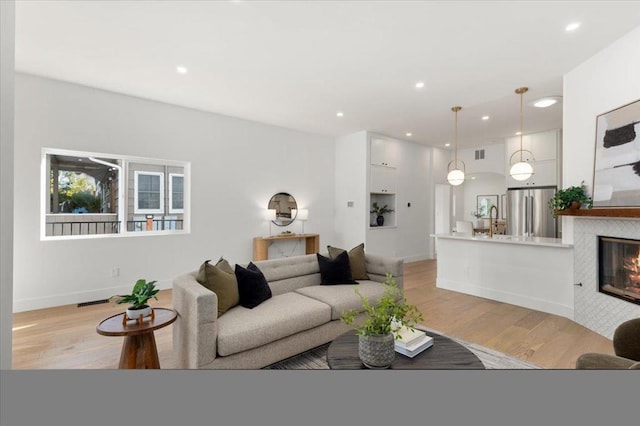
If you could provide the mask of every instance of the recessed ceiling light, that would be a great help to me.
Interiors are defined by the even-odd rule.
[[[187,74],[188,70],[185,66],[178,66],[177,65],[176,70],[179,74]]]
[[[482,120],[486,121],[489,120],[490,117],[487,115],[483,116],[482,115]]]
[[[519,131],[514,134],[518,136],[522,134],[523,133]]]
[[[474,180],[477,178],[474,176],[472,176],[471,179]]]
[[[411,137],[412,135],[412,133],[411,132],[407,132],[406,135],[407,137]]]
[[[416,83],[415,86],[417,89],[421,89],[424,88],[425,84],[423,81],[420,81]]]
[[[336,114],[337,117],[343,117],[344,115],[344,113],[340,111],[339,110]]]
[[[581,25],[580,22],[575,22],[566,26],[565,30],[568,32],[571,32],[577,30],[580,26]]]
[[[550,97],[546,97],[535,100],[532,104],[535,107],[541,108],[545,108],[555,104],[562,98],[558,96],[548,96]]]
[[[446,143],[445,146],[445,147],[449,147],[451,144],[450,143]]]

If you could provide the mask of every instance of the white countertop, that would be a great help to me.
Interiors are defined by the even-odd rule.
[[[471,236],[468,234],[448,233],[450,234],[431,234],[432,237],[448,239],[472,241],[492,243],[511,244],[552,247],[563,248],[572,248],[573,244],[562,243],[562,239],[556,238],[532,237],[505,235],[495,235],[491,237],[484,235]]]

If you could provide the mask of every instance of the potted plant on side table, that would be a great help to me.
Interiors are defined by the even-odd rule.
[[[376,222],[378,226],[383,226],[384,224],[384,214],[389,213],[394,211],[393,209],[389,208],[387,203],[381,207],[377,202],[373,202],[372,207],[370,210],[370,213],[376,214]]]
[[[153,309],[146,303],[152,298],[157,299],[156,294],[160,291],[155,286],[156,281],[150,281],[148,282],[144,279],[139,279],[135,284],[130,294],[113,296],[117,304],[130,304],[125,313],[125,319],[137,319],[147,317],[153,314]]]
[[[565,189],[559,189],[548,202],[548,206],[555,218],[557,216],[557,212],[567,210],[579,210],[583,204],[589,209],[592,208],[593,204],[592,198],[587,195],[586,188],[583,180],[579,186],[571,186]]]
[[[359,356],[366,367],[374,369],[382,369],[389,368],[395,359],[395,339],[399,337],[399,332],[404,326],[412,330],[423,318],[421,313],[416,306],[408,304],[392,275],[387,273],[384,284],[385,290],[377,305],[372,305],[367,297],[361,294],[357,285],[355,291],[360,297],[364,311],[352,310],[344,311],[341,317],[342,321],[349,325],[354,324],[359,339]],[[359,318],[362,313],[364,318]]]

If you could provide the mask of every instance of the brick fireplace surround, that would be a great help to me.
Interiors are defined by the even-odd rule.
[[[598,236],[605,236],[640,240],[640,219],[635,219],[580,217],[575,217],[573,230],[574,244],[574,277],[575,283],[582,283],[582,286],[574,286],[574,321],[608,338],[612,338],[615,328],[621,323],[629,319],[640,317],[640,306],[630,302],[598,292]]]

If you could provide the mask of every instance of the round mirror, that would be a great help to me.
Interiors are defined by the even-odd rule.
[[[295,212],[297,212],[297,204],[295,198],[288,193],[281,192],[272,196],[268,204],[268,209],[276,209],[276,219],[271,221],[278,226],[286,226],[292,223],[295,219]]]

